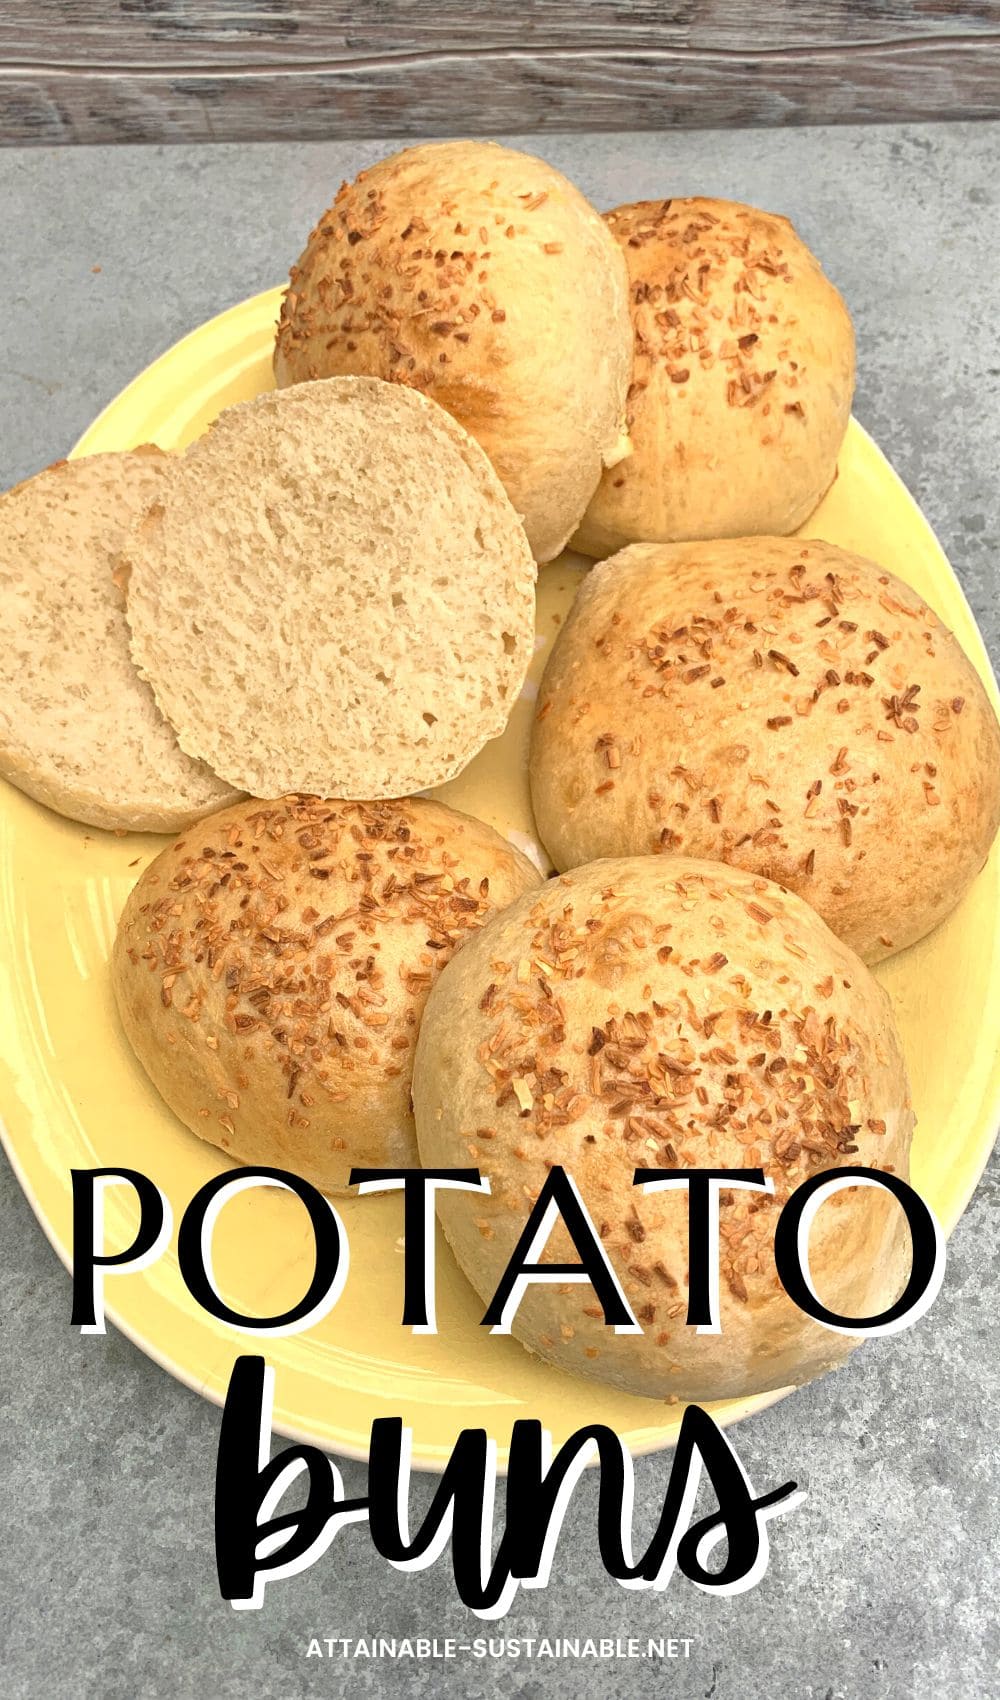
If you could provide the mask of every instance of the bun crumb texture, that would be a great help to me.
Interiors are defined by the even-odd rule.
[[[504,728],[523,681],[533,647],[535,568],[521,526],[483,452],[445,412],[415,392],[369,378],[341,378],[302,385],[231,408],[179,460],[165,496],[130,540],[128,610],[134,659],[185,748],[241,789],[261,797],[297,790],[360,799],[409,794],[444,783]]]
[[[122,591],[115,579],[120,552],[131,526],[167,488],[175,463],[154,447],[58,462],[0,496],[0,592],[5,626],[0,651],[0,773],[39,802],[76,821],[103,829],[172,832],[237,795],[203,764],[187,756],[131,662]]]

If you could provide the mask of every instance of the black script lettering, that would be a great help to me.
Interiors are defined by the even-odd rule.
[[[237,1606],[260,1606],[266,1582],[304,1569],[323,1555],[343,1525],[368,1518],[373,1545],[398,1570],[420,1570],[433,1564],[451,1540],[453,1574],[459,1599],[479,1616],[493,1619],[507,1613],[520,1585],[547,1586],[571,1494],[595,1448],[600,1470],[596,1541],[606,1571],[623,1585],[664,1589],[677,1567],[700,1587],[731,1594],[753,1586],[765,1572],[768,1555],[766,1519],[792,1509],[802,1498],[793,1481],[757,1496],[729,1441],[707,1413],[694,1406],[685,1411],[657,1529],[643,1558],[632,1558],[633,1464],[621,1438],[605,1425],[590,1425],[571,1435],[553,1458],[551,1436],[535,1421],[518,1420],[513,1427],[499,1542],[495,1530],[497,1479],[496,1445],[482,1429],[461,1430],[420,1527],[410,1534],[411,1435],[400,1419],[379,1419],[371,1427],[367,1497],[346,1500],[338,1471],[317,1448],[293,1445],[269,1462],[272,1373],[259,1358],[242,1358],[233,1370],[220,1437],[216,1498],[216,1542],[220,1589]],[[280,1498],[304,1470],[309,1481],[306,1504],[299,1512],[278,1513]],[[718,1511],[691,1524],[703,1469],[718,1500]],[[715,1573],[707,1569],[707,1556],[724,1536],[726,1561]]]
[[[241,1356],[234,1364],[223,1413],[217,1461],[215,1496],[215,1545],[220,1594],[239,1608],[260,1608],[266,1582],[307,1568],[328,1548],[339,1527],[367,1516],[367,1500],[346,1500],[339,1471],[325,1453],[310,1445],[291,1445],[269,1461],[274,1373],[259,1356]],[[287,1489],[304,1472],[309,1480],[306,1504],[298,1511],[271,1516]]]

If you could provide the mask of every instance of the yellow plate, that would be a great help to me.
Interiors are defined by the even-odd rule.
[[[64,1262],[71,1246],[69,1168],[124,1165],[141,1168],[168,1193],[177,1219],[197,1188],[225,1165],[219,1152],[190,1135],[163,1106],[131,1056],[115,1018],[106,965],[117,917],[132,884],[163,840],[89,832],[55,816],[9,787],[0,787],[0,951],[6,1012],[0,1087],[8,1154],[43,1226]],[[343,1296],[329,1317],[307,1334],[267,1341],[264,1351],[276,1369],[276,1428],[340,1452],[364,1456],[373,1418],[400,1414],[413,1427],[415,1461],[439,1467],[462,1426],[486,1426],[503,1450],[517,1416],[539,1417],[559,1440],[585,1420],[611,1423],[638,1453],[672,1443],[681,1408],[606,1391],[557,1372],[478,1327],[481,1308],[442,1245],[439,1260],[438,1336],[413,1338],[401,1325],[400,1201],[391,1197],[346,1200],[338,1205],[350,1236],[350,1271]],[[879,969],[900,1020],[919,1118],[913,1178],[949,1230],[967,1203],[992,1146],[1000,1105],[1000,1070],[992,1036],[1000,997],[998,858],[995,854],[958,911],[928,940]],[[123,392],[86,433],[74,453],[127,448],[147,439],[173,450],[191,441],[222,408],[270,386],[270,343],[280,294],[273,290],[224,313],[176,345]],[[853,422],[842,453],[839,478],[807,531],[873,557],[916,586],[958,635],[997,700],[986,654],[963,594],[925,520],[876,447]],[[180,1379],[215,1401],[223,1399],[235,1355],[261,1348],[204,1315],[182,1286],[172,1245],[154,1267],[107,1280],[108,1314],[132,1340]],[[243,1311],[278,1312],[301,1295],[309,1279],[307,1219],[290,1195],[268,1190],[236,1198],[219,1219],[214,1266],[226,1297]],[[533,832],[524,773],[532,684],[507,733],[441,794],[514,836]],[[541,574],[535,678],[582,567],[568,557]],[[107,1196],[108,1239],[123,1245],[135,1223],[120,1187]],[[780,1396],[718,1403],[713,1414],[728,1423]]]

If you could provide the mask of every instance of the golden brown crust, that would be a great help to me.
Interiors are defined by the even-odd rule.
[[[541,684],[531,752],[532,797],[539,832],[556,865],[565,869],[605,856],[674,853],[719,859],[776,880],[801,894],[866,961],[875,961],[922,938],[952,909],[982,866],[1000,822],[1000,731],[984,688],[962,649],[918,594],[877,565],[821,541],[752,539],[711,543],[634,546],[596,568],[586,580],[551,655]]]
[[[566,543],[620,438],[632,353],[624,261],[600,218],[569,180],[538,158],[483,142],[449,142],[408,148],[346,182],[314,230],[291,276],[277,331],[274,364],[278,386],[339,374],[372,375],[411,385],[432,397],[476,437],[493,463],[524,523],[536,559],[548,560]]]
[[[491,1178],[491,1196],[438,1195],[439,1214],[459,1262],[481,1295],[491,1297],[551,1165],[559,1162],[573,1175],[644,1333],[641,1339],[608,1331],[589,1286],[532,1287],[513,1325],[518,1339],[556,1364],[642,1395],[699,1399],[742,1395],[805,1380],[844,1358],[852,1342],[806,1320],[781,1289],[773,1263],[773,1233],[778,1210],[809,1174],[854,1163],[906,1176],[913,1121],[905,1069],[888,999],[865,968],[802,901],[768,882],[714,863],[636,858],[592,864],[553,880],[497,917],[450,963],[429,998],[417,1049],[413,1092],[421,1159],[425,1166],[476,1163]],[[816,1219],[810,1245],[811,1272],[824,1302],[847,1315],[876,1314],[899,1294],[906,1268],[906,1234],[899,1208],[868,1187],[836,1194]],[[775,1195],[724,1191],[721,1215],[721,1336],[699,1335],[685,1325],[688,1291],[686,1201],[680,1192],[645,1195],[631,1184],[637,1167],[764,1167]],[[550,1239],[544,1261],[578,1261],[561,1228]]]
[[[851,407],[855,368],[854,332],[844,301],[787,219],[737,203],[698,197],[624,205],[605,215],[627,261],[636,353],[626,421],[634,453],[604,474],[573,545],[600,558],[632,542],[792,532],[805,521],[832,482]]]
[[[343,1190],[350,1166],[413,1163],[415,1152],[410,1096],[412,1056],[420,1014],[432,983],[454,950],[494,911],[540,880],[531,863],[489,827],[429,799],[347,804],[295,794],[272,802],[247,801],[189,829],[145,871],[125,906],[114,947],[113,978],[124,1029],[137,1055],[168,1104],[192,1130],[242,1161],[288,1167],[327,1191]]]

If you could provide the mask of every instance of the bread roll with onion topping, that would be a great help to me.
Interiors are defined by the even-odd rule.
[[[991,703],[972,663],[921,596],[878,565],[823,541],[754,539],[631,547],[598,566],[585,580],[549,657],[541,685],[531,747],[531,789],[538,832],[558,868],[612,856],[647,853],[712,857],[760,874],[797,891],[869,963],[923,938],[954,907],[986,860],[1000,820],[1000,733]]]
[[[572,546],[601,558],[631,542],[791,533],[808,518],[835,477],[838,452],[850,417],[855,375],[855,343],[851,320],[841,296],[786,218],[733,202],[697,197],[624,205],[605,215],[628,264],[635,351],[626,423],[634,452],[604,473]]]
[[[417,1048],[413,1094],[423,1166],[477,1166],[490,1178],[491,1194],[438,1193],[438,1214],[458,1262],[482,1298],[491,1299],[552,1164],[563,1165],[576,1185],[643,1333],[617,1335],[606,1325],[590,1284],[531,1284],[516,1313],[512,1331],[529,1349],[562,1368],[643,1396],[703,1400],[750,1395],[805,1381],[840,1362],[857,1342],[807,1319],[786,1294],[776,1274],[772,1238],[779,1210],[800,1182],[817,1171],[862,1164],[906,1178],[913,1121],[905,1069],[888,998],[863,965],[800,899],[740,869],[686,859],[632,858],[580,867],[520,899],[480,931],[444,969],[428,1000]],[[851,1317],[880,1315],[900,1294],[909,1268],[906,1217],[884,1190],[866,1186],[839,1191],[823,1204],[812,1226],[808,1259],[816,1291],[830,1309]],[[699,1333],[685,1324],[689,1288],[687,1198],[682,1189],[646,1194],[632,1183],[637,1168],[763,1168],[775,1192],[722,1191],[720,1213],[720,1334]],[[560,1222],[542,1252],[542,1262],[579,1263],[579,1255]]]
[[[349,804],[296,794],[272,802],[246,801],[189,829],[146,869],[125,905],[113,951],[113,981],[122,1023],[135,1054],[166,1102],[190,1129],[241,1162],[286,1167],[328,1192],[344,1191],[352,1165],[402,1165],[417,1161],[409,1090],[417,1027],[430,988],[451,954],[496,910],[541,881],[536,868],[491,827],[429,799]]]
[[[342,189],[317,225],[292,273],[278,328],[273,365],[278,386],[334,375],[357,374],[389,379],[420,389],[452,414],[484,448],[523,521],[535,559],[544,562],[558,553],[580,521],[603,470],[627,449],[622,427],[633,356],[625,261],[606,225],[577,188],[553,167],[533,156],[483,141],[449,141],[409,147],[362,172]]]

